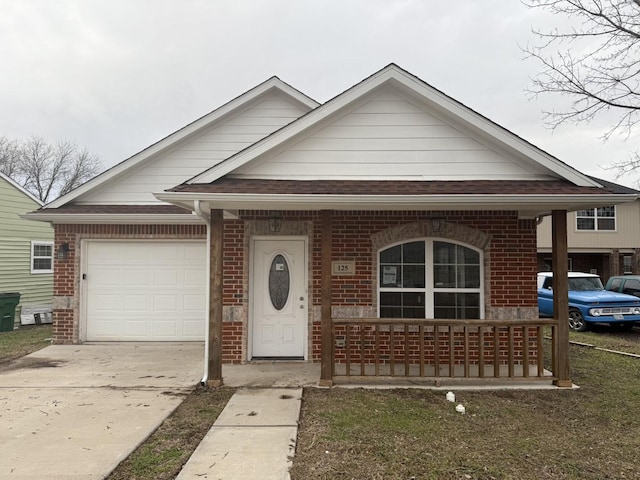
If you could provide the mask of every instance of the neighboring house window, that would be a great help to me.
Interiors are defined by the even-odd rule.
[[[53,242],[45,242],[31,241],[31,273],[53,273]]]
[[[552,271],[552,257],[548,257],[544,259],[545,267],[545,271],[549,271],[548,272]],[[570,257],[566,260],[568,260],[568,271],[573,271],[573,265],[572,258]],[[596,273],[592,271],[591,273]]]
[[[633,273],[632,262],[633,257],[631,256],[624,256],[623,259],[623,270],[625,275]]]
[[[609,206],[592,209],[581,210],[576,213],[576,229],[582,231],[615,231],[615,206]]]
[[[482,256],[480,251],[456,243],[427,239],[400,244],[381,250],[379,254],[379,305],[381,318],[409,318],[480,319],[482,314],[482,295],[483,289]]]

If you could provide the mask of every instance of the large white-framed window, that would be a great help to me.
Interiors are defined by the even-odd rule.
[[[53,242],[47,241],[31,241],[31,274],[49,273],[53,273],[53,249],[54,247]]]
[[[378,253],[378,293],[379,317],[384,318],[407,318],[480,319],[484,317],[483,302],[483,293],[484,289],[482,252],[464,244],[436,238],[428,238],[408,241],[383,248]]]
[[[615,210],[615,206],[609,206],[605,207],[602,207],[576,211],[576,230],[581,231],[615,231],[616,227]]]

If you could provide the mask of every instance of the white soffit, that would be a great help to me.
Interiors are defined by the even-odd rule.
[[[351,195],[329,194],[292,194],[209,193],[191,192],[163,192],[154,194],[159,200],[193,210],[195,201],[206,202],[206,207],[233,211],[255,209],[258,204],[262,210],[385,210],[498,210],[519,211],[521,218],[531,218],[549,214],[553,210],[565,210],[570,211],[631,202],[639,198],[634,194],[598,194],[522,195],[514,194],[494,195],[479,194],[469,195]]]

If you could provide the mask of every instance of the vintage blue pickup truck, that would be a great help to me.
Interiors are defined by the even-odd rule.
[[[598,275],[574,272],[569,272],[569,328],[575,331],[584,331],[589,329],[589,325],[593,323],[606,323],[622,329],[632,329],[636,322],[640,322],[640,298],[620,293],[605,290]],[[553,292],[552,288],[553,276],[552,272],[540,272],[538,276],[538,304],[540,316],[553,316]]]

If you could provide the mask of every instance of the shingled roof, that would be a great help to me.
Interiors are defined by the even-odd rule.
[[[508,195],[543,195],[606,194],[615,193],[612,188],[602,188],[577,186],[567,181],[504,181],[500,180],[458,181],[375,181],[336,180],[326,181],[320,180],[310,181],[249,179],[237,179],[224,177],[211,183],[203,184],[184,184],[169,190],[171,192],[180,192],[226,194],[250,193],[255,195],[266,194],[299,195],[438,195]]]

